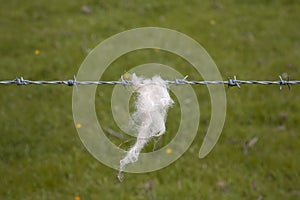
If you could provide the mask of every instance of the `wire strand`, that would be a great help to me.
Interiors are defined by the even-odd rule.
[[[241,85],[279,85],[281,91],[283,86],[288,86],[289,90],[291,85],[300,85],[300,80],[290,80],[290,77],[288,77],[288,80],[284,80],[280,75],[278,81],[273,81],[261,80],[263,81],[255,80],[238,80],[235,75],[232,80],[229,76],[227,81],[222,80],[202,81],[191,81],[187,80],[188,75],[182,79],[169,80],[165,80],[165,83],[168,84],[182,85],[186,84],[193,85],[219,85],[221,84],[226,85],[229,87],[235,87],[241,88]],[[27,80],[22,77],[11,80],[0,80],[0,85],[62,85],[73,86],[77,87],[77,85],[115,85],[120,84],[124,86],[128,86],[132,85],[132,81],[124,79],[122,75],[120,81],[77,81],[74,75],[74,79],[66,80],[54,80],[50,81],[40,80]]]

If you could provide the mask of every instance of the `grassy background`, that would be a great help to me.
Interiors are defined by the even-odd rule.
[[[0,126],[1,130],[0,149],[0,199],[73,199],[79,196],[82,200],[97,199],[300,199],[300,159],[299,155],[300,105],[300,88],[296,86],[289,92],[286,87],[282,92],[275,86],[243,86],[241,90],[233,88],[227,90],[228,109],[225,127],[218,143],[209,156],[201,160],[197,159],[199,149],[210,118],[210,103],[206,87],[196,86],[197,96],[201,98],[201,120],[197,138],[183,157],[165,169],[145,174],[126,174],[124,183],[117,183],[116,171],[101,164],[88,153],[80,141],[73,123],[71,104],[72,98],[72,89],[64,86],[0,86]],[[288,73],[294,79],[300,79],[300,37],[299,33],[300,3],[296,0],[269,0],[185,1],[181,0],[151,1],[115,1],[93,0],[77,1],[55,0],[51,1],[31,0],[25,1],[12,0],[1,1],[0,14],[0,46],[1,58],[0,79],[13,79],[19,75],[29,79],[70,79],[77,71],[81,63],[91,49],[109,36],[128,29],[145,26],[156,26],[174,29],[189,35],[203,45],[216,62],[224,79],[235,74],[242,79],[277,79],[278,75]],[[114,63],[116,67],[107,72],[102,79],[117,79],[132,66],[152,61],[160,62],[178,68],[183,62],[174,56],[158,52],[145,51],[131,55],[127,55]],[[111,113],[110,106],[105,106],[112,88],[108,86],[97,90],[102,92],[97,98],[100,105],[98,115],[106,126],[117,130],[110,116],[102,113]],[[168,130],[177,129],[170,121],[176,121],[179,115],[168,115]],[[181,72],[190,75],[191,79],[201,79],[190,67]],[[92,12],[88,14],[80,10],[85,5],[91,8]],[[252,146],[248,144],[255,136],[259,140]],[[166,134],[164,142],[171,138]],[[41,54],[35,55],[35,50],[39,50]]]

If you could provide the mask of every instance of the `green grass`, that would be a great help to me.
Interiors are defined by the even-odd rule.
[[[275,86],[242,86],[241,90],[234,88],[226,89],[228,110],[225,126],[221,137],[213,151],[203,160],[198,159],[198,152],[210,118],[210,105],[209,96],[205,87],[199,86],[194,87],[200,99],[201,117],[198,135],[189,149],[179,160],[162,170],[144,174],[125,174],[125,181],[119,184],[116,178],[116,171],[105,166],[93,158],[84,147],[77,134],[72,118],[72,89],[64,86],[2,86],[0,88],[0,126],[1,130],[0,151],[0,199],[72,199],[76,196],[80,196],[82,200],[101,199],[300,199],[300,159],[299,155],[300,105],[300,87],[294,86],[289,92],[286,87],[282,92]],[[11,0],[2,3],[0,9],[0,53],[1,57],[0,79],[13,79],[20,76],[29,79],[69,79],[75,74],[89,50],[108,37],[122,31],[137,27],[156,26],[174,29],[189,35],[203,45],[213,58],[218,66],[223,78],[235,75],[242,79],[262,79],[275,80],[280,74],[287,73],[294,79],[300,79],[300,37],[299,33],[300,3],[296,0],[270,0],[184,1],[180,0],[152,1],[116,1],[67,1],[63,0],[45,1],[37,0],[23,1]],[[117,79],[133,66],[151,61],[155,61],[179,68],[184,61],[164,52],[142,51],[129,54],[117,60],[105,73],[103,79]],[[117,130],[110,114],[109,98],[113,87],[105,86],[97,89],[104,94],[97,96],[98,115],[105,126]],[[176,130],[177,126],[171,121],[178,121],[178,115],[173,114],[168,117],[168,130]],[[182,73],[189,74],[191,79],[201,79],[190,66],[185,69],[180,69]],[[258,137],[258,142],[245,153],[245,146],[253,137]],[[84,4],[93,9],[91,14],[83,14],[80,9]],[[165,143],[170,140],[171,136],[165,135]],[[41,50],[39,55],[33,54],[36,49]],[[169,112],[177,113],[176,107]],[[287,117],[281,118],[283,112]]]

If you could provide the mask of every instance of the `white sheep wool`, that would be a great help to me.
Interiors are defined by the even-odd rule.
[[[135,144],[131,147],[124,158],[120,160],[120,165],[118,177],[121,181],[122,177],[121,174],[127,164],[136,162],[142,149],[149,140],[154,137],[158,137],[164,134],[166,129],[165,124],[166,117],[168,108],[174,103],[169,94],[168,90],[167,85],[163,79],[159,76],[155,76],[150,79],[145,79],[132,74],[131,79],[133,88],[137,95],[135,103],[135,111],[132,117],[134,124],[133,130],[135,130],[137,136]]]

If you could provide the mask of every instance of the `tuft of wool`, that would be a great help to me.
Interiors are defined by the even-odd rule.
[[[137,76],[133,74],[131,79],[134,90],[137,94],[137,98],[135,104],[135,111],[132,117],[134,124],[134,129],[137,135],[136,142],[129,150],[124,158],[120,160],[120,165],[118,177],[121,181],[121,174],[127,164],[136,162],[142,149],[149,140],[154,137],[158,137],[164,134],[166,129],[165,124],[166,117],[167,113],[169,107],[174,103],[169,94],[167,86],[164,80],[159,76],[155,76],[150,79],[146,79]]]

